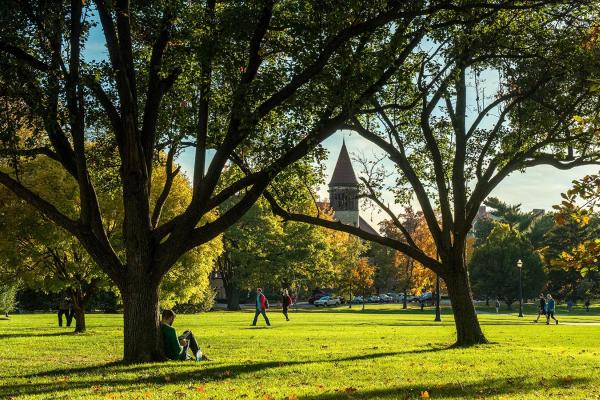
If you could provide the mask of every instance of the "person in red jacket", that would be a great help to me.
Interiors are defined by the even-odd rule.
[[[258,288],[256,292],[257,293],[256,300],[256,310],[254,318],[252,325],[256,326],[257,321],[259,314],[262,314],[266,322],[266,326],[270,326],[270,322],[266,314],[266,310],[269,306],[266,298],[262,292],[262,288]]]

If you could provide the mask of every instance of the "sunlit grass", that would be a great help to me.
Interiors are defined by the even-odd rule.
[[[262,399],[391,399],[420,398],[425,390],[431,398],[501,398],[520,399],[561,398],[592,399],[600,397],[600,318],[597,308],[586,314],[577,308],[574,316],[559,312],[560,325],[532,324],[532,314],[520,319],[514,314],[481,314],[480,319],[492,344],[468,349],[448,348],[455,338],[451,315],[445,309],[442,324],[433,322],[432,310],[401,310],[399,306],[368,306],[365,313],[359,307],[291,312],[289,323],[274,309],[270,314],[273,327],[250,327],[252,314],[248,312],[215,312],[197,315],[179,315],[175,323],[177,330],[191,329],[197,335],[205,353],[214,360],[206,363],[174,362],[139,365],[123,365],[118,362],[122,353],[122,315],[89,315],[87,334],[73,335],[65,328],[55,327],[55,315],[19,315],[0,321],[0,398],[47,399],[111,398]]]

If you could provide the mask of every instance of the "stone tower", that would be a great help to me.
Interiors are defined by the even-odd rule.
[[[358,199],[359,189],[359,185],[353,169],[349,155],[344,141],[330,182],[328,191],[331,206],[334,211],[334,215],[335,219],[345,224],[359,227],[359,204]]]

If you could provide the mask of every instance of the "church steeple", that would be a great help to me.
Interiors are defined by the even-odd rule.
[[[340,152],[332,177],[330,181],[329,186],[358,186],[358,182],[355,175],[352,165],[351,160],[349,155],[345,143],[344,139],[342,145]]]
[[[359,227],[359,209],[358,204],[359,184],[353,169],[350,157],[346,148],[345,141],[343,141],[339,156],[331,179],[329,183],[329,190],[330,204],[334,212],[335,219],[345,224]]]

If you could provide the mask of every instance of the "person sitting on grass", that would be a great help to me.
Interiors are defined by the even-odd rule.
[[[172,327],[176,314],[171,310],[166,309],[162,313],[160,327],[163,337],[164,350],[167,357],[172,360],[183,360],[194,359],[188,354],[188,350],[191,350],[196,361],[207,360],[209,359],[202,353],[194,336],[191,331],[185,331],[182,335],[178,337],[174,328]]]
[[[547,295],[546,308],[546,316],[547,320],[546,324],[548,325],[551,317],[555,322],[557,324],[558,324],[558,320],[556,319],[554,315],[555,309],[555,301],[550,294]]]

